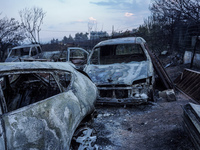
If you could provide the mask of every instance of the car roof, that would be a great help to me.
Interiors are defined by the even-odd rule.
[[[0,63],[0,73],[4,72],[13,71],[25,71],[38,70],[42,71],[40,70],[57,70],[68,71],[73,72],[74,68],[72,63],[68,62],[9,62],[7,63]]]
[[[29,47],[36,47],[41,45],[37,44],[30,44],[28,45],[23,45],[14,47],[11,49],[17,49]]]
[[[111,39],[103,41],[102,41],[95,46],[96,47],[105,46],[103,45],[108,45],[123,44],[136,43],[137,44],[146,43],[146,42],[143,38],[139,37],[124,37],[126,38],[121,38]]]
[[[88,52],[84,49],[80,47],[68,47],[68,49],[73,49],[78,50],[76,49],[83,50],[88,56],[89,54],[89,52]]]

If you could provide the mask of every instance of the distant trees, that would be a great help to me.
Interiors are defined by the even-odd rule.
[[[89,41],[88,35],[89,35],[86,31],[85,33],[79,32],[81,33],[76,33],[74,37],[73,38],[70,34],[68,37],[66,36],[63,37],[62,40],[58,41],[60,40],[56,39],[53,38],[50,42],[51,45],[57,45],[58,47],[60,46],[64,48],[68,46],[74,46],[81,47],[87,49],[92,49],[93,47],[96,43],[93,39],[91,42],[91,38]]]
[[[186,38],[192,38],[188,36],[193,36],[199,34],[200,16],[200,4],[199,0],[154,0],[150,6],[151,16],[143,22],[145,23],[139,27],[139,33],[144,35],[145,36],[151,41],[151,45],[153,49],[164,50],[170,45],[171,48],[179,49],[181,45],[182,46],[187,43],[192,43]],[[190,31],[192,26],[195,27]]]
[[[173,40],[170,44],[174,47],[178,47],[179,45],[178,43],[181,41],[184,35],[183,32],[191,36],[196,36],[200,34],[199,32],[200,18],[200,4],[199,0],[155,0],[150,9],[154,18],[161,24],[162,23],[163,23],[168,26],[168,30],[170,34],[169,39]],[[191,32],[190,32],[191,28],[193,28]],[[190,33],[195,33],[193,35]],[[186,40],[185,43],[187,42]]]
[[[198,22],[199,24],[200,20],[200,4],[199,0],[154,0],[154,2],[150,8],[151,11],[155,17],[173,22],[181,20],[181,21]]]
[[[54,39],[54,37],[51,41],[51,44],[56,44],[60,43],[64,44],[71,43],[69,44],[73,43],[77,43],[76,44],[80,42],[87,42],[88,40],[88,33],[86,33],[88,32],[84,33],[80,32],[82,33],[76,33],[74,39],[70,34],[69,37],[64,36],[62,40],[60,42],[58,39]]]
[[[18,45],[19,43],[20,42],[24,40],[25,38],[25,37],[20,27],[20,26],[19,22],[14,19],[14,18],[9,19],[6,17],[2,17],[4,18],[0,18],[0,61],[4,61],[3,60],[5,56],[5,53],[7,49],[10,45]]]
[[[81,31],[81,33],[76,33],[75,36],[74,40],[78,42],[83,41],[89,40],[88,39],[88,35],[87,31],[84,35]]]
[[[23,28],[25,32],[25,36],[31,41],[29,42],[36,43],[40,43],[40,38],[39,34],[41,30],[41,24],[43,23],[43,19],[44,19],[46,13],[44,12],[42,8],[34,7],[32,8],[26,8],[20,11],[19,10],[19,14],[21,19],[22,24],[22,28]]]
[[[51,40],[51,44],[58,44],[59,42],[59,40],[57,39],[52,38],[54,39]]]
[[[166,50],[167,46],[170,44],[171,40],[171,38],[170,38],[172,35],[173,34],[171,30],[171,24],[169,24],[165,22],[161,22],[157,21],[154,17],[151,16],[144,20],[144,24],[139,26],[138,33],[139,31],[139,35],[143,37],[148,41],[150,48],[154,50],[155,51],[159,51]]]
[[[73,37],[70,35],[69,35],[68,39],[65,35],[63,38],[62,43],[65,44],[69,43],[73,43],[74,41]]]

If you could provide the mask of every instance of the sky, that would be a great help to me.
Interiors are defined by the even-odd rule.
[[[152,0],[0,0],[0,18],[6,17],[9,18],[14,18],[20,22],[19,11],[28,8],[37,7],[42,8],[45,13],[46,13],[41,26],[41,30],[40,34],[41,42],[47,42],[54,38],[55,39],[62,40],[64,36],[69,37],[71,34],[73,38],[75,34],[80,32],[85,33],[89,31],[105,31],[111,34],[112,30],[118,32],[135,29],[144,22],[144,19],[150,16],[149,6]]]

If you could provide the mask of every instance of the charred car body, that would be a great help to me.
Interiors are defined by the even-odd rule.
[[[78,69],[83,70],[84,67],[87,62],[87,61],[89,54],[85,49],[78,47],[68,47],[67,50],[57,51],[47,52],[43,52],[42,57],[44,59],[45,59],[56,62],[58,61],[63,62],[69,62],[73,63],[76,67]]]
[[[152,98],[153,93],[154,77],[154,72],[152,63],[149,55],[147,49],[146,43],[144,39],[140,37],[130,37],[124,38],[112,39],[100,42],[93,49],[90,55],[88,60],[87,65],[83,70],[89,75],[92,80],[96,85],[99,91],[99,95],[96,103],[111,103],[134,104],[139,104],[147,101]]]
[[[8,54],[7,58],[6,58],[5,62],[16,62],[23,61],[27,59],[36,59],[40,58],[40,56],[42,52],[42,50],[39,44],[31,44],[29,45],[25,45],[19,46],[12,48]]]
[[[52,51],[42,52],[42,50],[39,44],[32,44],[30,45],[25,45],[19,46],[12,48],[8,54],[7,58],[6,58],[5,62],[16,62],[27,61],[25,62],[39,61],[46,62],[44,61],[63,62],[69,62],[73,63],[76,67],[78,69],[83,70],[87,61],[89,54],[85,49],[78,47],[68,47],[67,50],[57,51]]]
[[[9,149],[36,149],[34,150],[43,149],[69,149],[71,141],[76,144],[71,146],[77,146],[81,149],[95,147],[94,142],[97,136],[93,136],[93,130],[87,126],[83,126],[77,129],[78,126],[85,122],[88,122],[91,118],[95,109],[94,106],[97,95],[97,91],[96,87],[89,78],[76,70],[68,63],[40,62],[18,62],[14,63],[4,63],[0,64],[0,75],[1,79],[0,94],[0,138],[0,150]]]

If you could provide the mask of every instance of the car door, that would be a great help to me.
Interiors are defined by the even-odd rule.
[[[4,117],[2,117],[3,111],[6,111],[5,106],[5,100],[2,89],[1,84],[0,86],[0,148],[1,150],[5,150],[8,149],[4,146],[6,146],[5,142],[6,144],[5,133],[5,127],[4,129],[5,126],[2,118]]]
[[[2,117],[1,115],[0,117],[0,148],[1,150],[5,150],[6,149],[5,144],[5,134],[3,126]]]
[[[32,73],[29,74],[27,73],[20,76],[17,74],[13,76],[10,75],[9,78],[5,76],[1,83],[3,85],[4,93],[0,88],[1,102],[1,109],[4,108],[0,113],[1,124],[0,128],[0,132],[3,136],[0,136],[0,150],[5,149],[33,149],[37,150],[42,149],[69,149],[69,147],[73,133],[77,126],[83,118],[82,110],[80,105],[80,101],[70,88],[70,86],[68,91],[59,91],[62,93],[57,93],[57,89],[59,89],[58,80],[54,80],[53,76],[48,76],[47,78],[48,73],[39,72],[36,77],[32,76]],[[44,89],[41,86],[37,87],[36,86],[39,82],[39,85],[47,86],[49,91],[50,97],[42,99],[38,101],[32,101],[34,97],[37,98],[41,97]],[[13,83],[12,88],[13,91],[9,98],[5,91],[8,90],[9,81]],[[40,81],[35,79],[41,79],[41,75],[45,77],[49,80],[47,85],[43,80]],[[15,107],[8,107],[13,105],[20,104]],[[30,96],[32,100],[28,103]],[[18,86],[18,82],[23,86]],[[15,88],[19,89],[17,91],[13,90]],[[45,94],[49,92],[45,90]],[[51,93],[55,93],[56,94],[51,95]],[[66,75],[70,75],[67,72]]]
[[[87,62],[88,57],[89,53],[85,50],[81,48],[77,47],[70,47],[72,48],[68,48],[68,54],[67,58],[68,56],[67,61],[68,61],[72,62],[77,68],[83,70],[84,66]]]
[[[29,105],[9,113],[6,113],[2,118],[5,123],[6,132],[6,136],[8,149],[65,149],[69,148],[70,143],[72,135],[78,124],[82,118],[81,108],[78,100],[76,96],[70,91],[67,93],[61,93],[55,96],[49,98],[40,102]],[[3,137],[1,140],[3,141]]]
[[[38,54],[38,51],[36,47],[32,47],[30,51],[31,55],[30,57],[35,58],[37,58]]]

